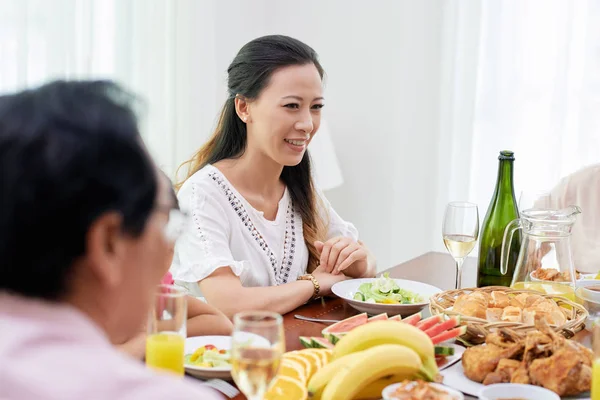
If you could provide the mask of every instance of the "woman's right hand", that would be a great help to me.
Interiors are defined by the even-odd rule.
[[[326,272],[324,267],[318,266],[312,273],[312,274],[318,282],[320,286],[319,296],[326,296],[331,294],[331,287],[336,283],[349,279],[343,274],[336,274],[336,275]]]

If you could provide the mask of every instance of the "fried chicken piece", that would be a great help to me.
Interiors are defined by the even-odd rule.
[[[522,338],[515,332],[509,329],[504,328],[504,329],[497,330],[491,333],[486,336],[486,343],[495,345],[499,347],[506,348],[514,346],[517,343],[522,341]]]
[[[510,383],[513,374],[521,365],[521,361],[517,360],[507,359],[500,360],[496,369],[494,372],[488,374],[485,378],[483,382],[484,385],[487,385],[499,383]]]
[[[523,363],[522,363],[519,368],[516,369],[513,373],[510,381],[511,383],[526,384],[531,384],[530,380],[529,373],[525,364]]]
[[[541,386],[553,391],[561,396],[574,395],[589,390],[591,386],[591,377],[592,371],[588,356],[580,347],[566,341],[552,356],[545,358],[537,359],[532,362],[529,369],[529,375],[533,384]]]
[[[510,359],[515,357],[521,353],[523,348],[522,344],[518,343],[506,348],[497,346],[493,344],[487,344],[484,346],[477,346],[469,348],[463,353],[462,362],[465,374],[468,378],[479,383],[483,382],[488,374],[495,371],[501,359]]]
[[[544,333],[537,331],[532,331],[527,334],[525,341],[525,345],[523,357],[523,360],[526,366],[530,364],[535,359],[543,357],[549,357],[553,352],[556,347],[553,338]]]

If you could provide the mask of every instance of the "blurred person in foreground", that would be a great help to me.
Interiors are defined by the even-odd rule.
[[[153,373],[142,364],[120,353],[111,345],[132,336],[144,322],[155,288],[166,272],[164,260],[169,256],[172,238],[167,235],[170,211],[173,207],[168,185],[161,179],[141,140],[135,115],[131,107],[132,97],[111,82],[64,82],[60,81],[0,98],[0,399],[37,399],[219,399],[217,392],[192,381]]]
[[[233,324],[224,314],[214,307],[207,303],[188,294],[186,297],[187,309],[187,337],[210,335],[222,335],[227,336],[231,335],[233,328]],[[184,231],[187,227],[187,221],[188,217],[180,211],[178,200],[170,179],[164,172],[161,172],[161,178],[169,188],[169,194],[173,209],[170,214],[170,219],[173,219],[169,225],[172,227],[174,232]],[[144,359],[147,338],[145,326],[142,326],[139,332],[133,337],[128,339],[123,343],[117,343],[119,349],[138,359]],[[167,271],[172,262],[174,249],[174,241],[172,242],[163,268]],[[170,272],[166,272],[162,279],[161,284],[173,285],[174,281]]]

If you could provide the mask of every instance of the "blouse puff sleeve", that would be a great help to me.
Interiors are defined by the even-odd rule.
[[[175,259],[170,271],[176,281],[189,282],[198,282],[212,274],[217,269],[223,267],[229,267],[235,275],[239,277],[246,267],[247,262],[234,260],[229,247],[229,240],[231,229],[226,212],[216,199],[210,196],[196,183],[192,183],[187,189],[192,193],[180,193],[180,199],[183,208],[190,213],[191,222],[186,233],[178,239],[175,249]]]
[[[317,205],[320,207],[320,212],[328,226],[327,239],[328,240],[335,237],[347,237],[352,239],[357,242],[359,237],[356,227],[353,224],[342,219],[333,208],[322,192],[320,190],[316,192],[320,198],[320,204]]]

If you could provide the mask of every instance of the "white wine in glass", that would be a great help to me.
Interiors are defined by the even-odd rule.
[[[467,256],[472,251],[476,244],[479,232],[479,218],[478,209],[475,204],[466,202],[452,202],[447,205],[445,213],[442,231],[444,244],[451,256],[455,259],[456,265],[456,274],[455,289],[460,289],[462,281],[462,267],[464,260]]]
[[[477,240],[475,237],[467,235],[450,234],[448,235],[444,235],[443,239],[445,246],[454,259],[464,258],[472,251],[475,246]]]
[[[262,400],[270,385],[277,375],[282,354],[285,350],[282,320],[281,315],[269,312],[257,311],[239,313],[234,316],[234,331],[232,337],[232,376],[238,387],[249,400]]]

